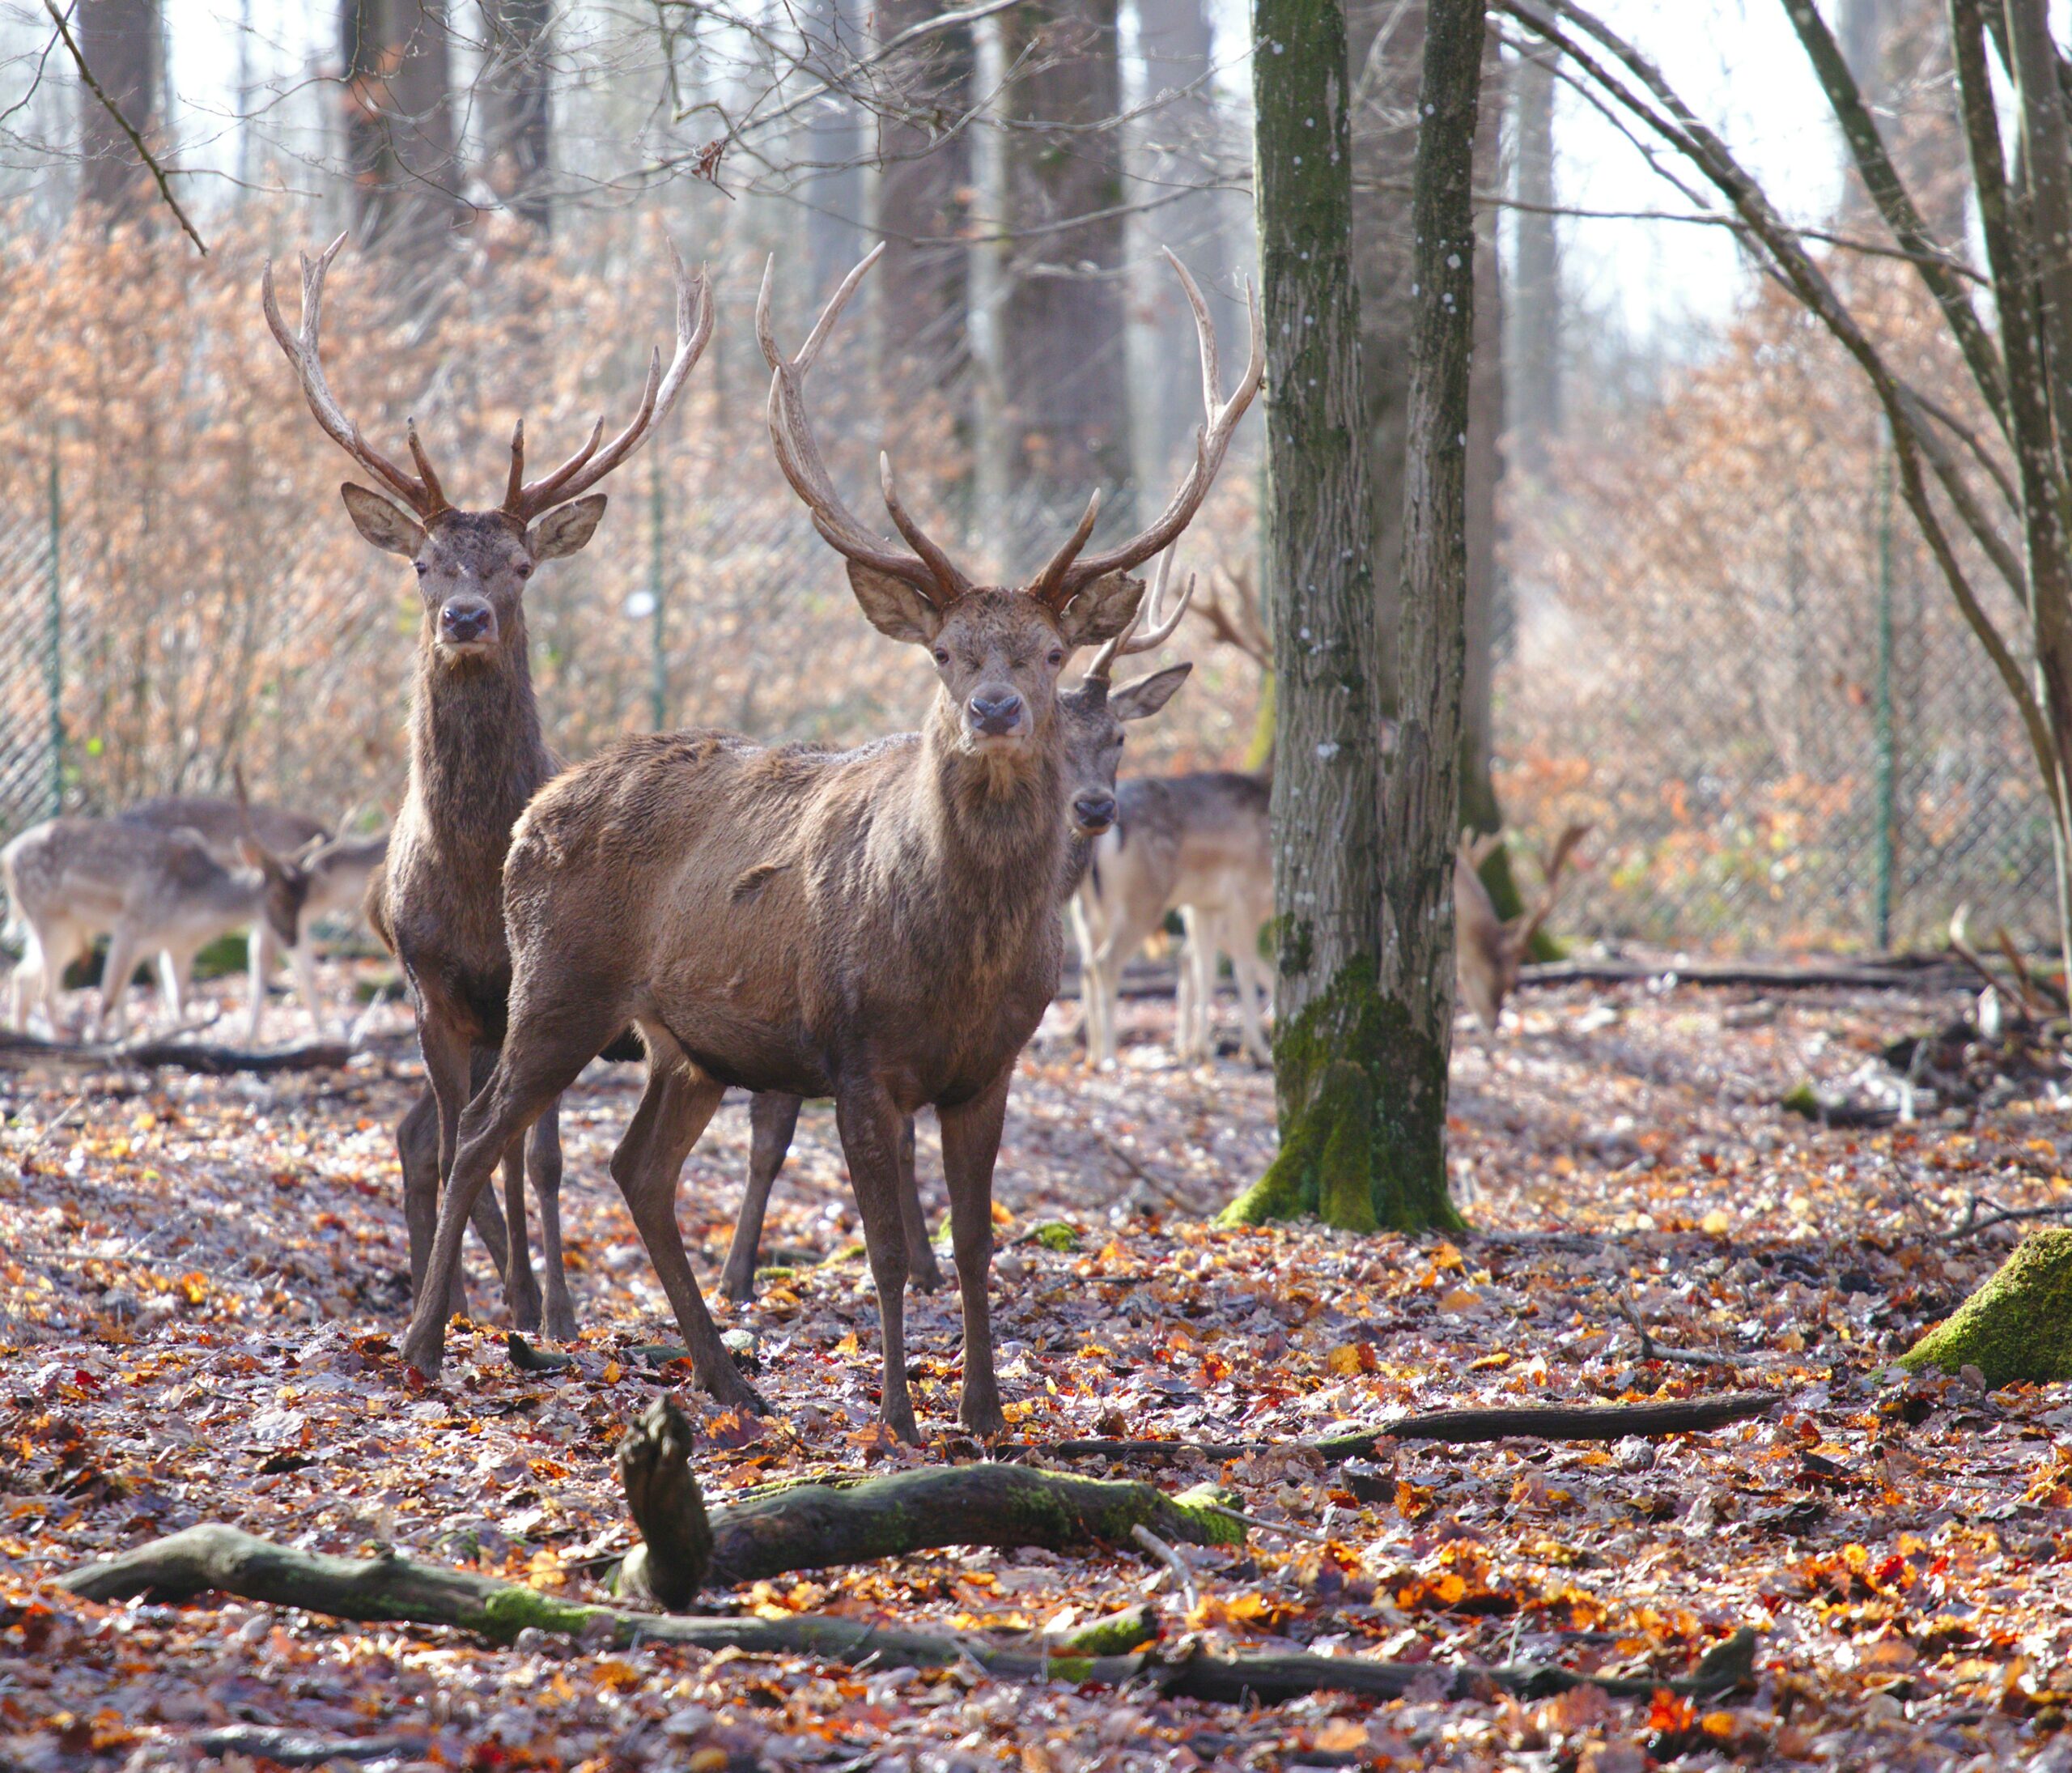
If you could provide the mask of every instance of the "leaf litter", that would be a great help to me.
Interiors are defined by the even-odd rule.
[[[514,1646],[230,1604],[95,1605],[49,1586],[62,1570],[203,1520],[338,1554],[383,1546],[588,1600],[630,1540],[610,1458],[618,1435],[666,1386],[698,1424],[698,1475],[713,1499],[781,1478],[974,1456],[954,1425],[959,1348],[953,1295],[909,1302],[911,1376],[928,1448],[906,1449],[876,1424],[876,1312],[830,1110],[809,1105],[772,1201],[757,1300],[714,1311],[758,1363],[769,1421],[720,1412],[693,1390],[663,1299],[603,1166],[638,1091],[632,1069],[600,1067],[563,1105],[571,1278],[586,1333],[564,1368],[516,1367],[495,1276],[471,1248],[470,1300],[439,1384],[418,1387],[394,1354],[408,1292],[393,1126],[417,1086],[401,1023],[349,1072],[263,1080],[8,1074],[0,1142],[0,1767],[1539,1767],[1613,1773],[1657,1765],[2072,1766],[2072,1405],[2061,1386],[1985,1392],[1964,1377],[1904,1378],[1887,1363],[1997,1266],[2023,1225],[1957,1234],[1979,1212],[2072,1205],[2072,1140],[2061,1084],[1875,1131],[1821,1128],[1778,1107],[1802,1082],[1836,1091],[1896,1037],[1950,1020],[1950,996],[1649,989],[1535,991],[1503,1040],[1462,1030],[1456,1054],[1452,1162],[1471,1236],[1354,1236],[1303,1227],[1225,1233],[1204,1223],[1272,1154],[1272,1082],[1236,1060],[1183,1069],[1166,1057],[1170,1010],[1133,1003],[1136,1041],[1108,1074],[1080,1070],[1061,1005],[1022,1064],[999,1167],[995,1332],[1013,1436],[1300,1443],[1431,1408],[1672,1399],[1753,1387],[1776,1395],[1771,1416],[1709,1435],[1598,1444],[1390,1443],[1343,1466],[1293,1446],[1128,1469],[1175,1488],[1212,1478],[1255,1524],[1243,1548],[1176,1548],[1190,1583],[1154,1556],[947,1552],[790,1576],[704,1597],[702,1607],[773,1616],[808,1610],[978,1633],[1056,1635],[1149,1601],[1168,1643],[1431,1662],[1431,1683],[1387,1703],[1331,1694],[1248,1707],[909,1669],[643,1647],[605,1653],[528,1633]],[[1746,1626],[1760,1635],[1750,1681],[1723,1699],[1445,1697],[1453,1667],[1534,1661],[1667,1683]],[[678,1210],[702,1279],[715,1278],[747,1163],[745,1107],[730,1101],[687,1166]],[[942,1217],[938,1154],[925,1127],[920,1167],[932,1222]]]

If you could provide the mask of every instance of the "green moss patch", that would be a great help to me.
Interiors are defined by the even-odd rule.
[[[1924,1336],[1897,1364],[1913,1371],[1931,1366],[1954,1374],[1967,1366],[1976,1368],[1991,1389],[2018,1382],[2044,1383],[2072,1380],[2072,1228],[2054,1228],[2032,1232],[1998,1271],[1947,1319]]]

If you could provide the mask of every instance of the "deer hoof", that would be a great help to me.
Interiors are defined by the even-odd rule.
[[[752,1273],[739,1276],[729,1271],[723,1273],[720,1285],[721,1295],[735,1303],[745,1303],[751,1301],[754,1295],[754,1282]]]
[[[922,1295],[934,1294],[945,1286],[945,1278],[941,1269],[931,1253],[925,1263],[917,1263],[911,1268],[907,1283],[910,1290]]]
[[[773,1412],[753,1385],[742,1378],[728,1356],[724,1372],[714,1378],[700,1375],[702,1386],[719,1404],[744,1414],[767,1417]]]
[[[923,1443],[911,1405],[895,1409],[889,1408],[881,1412],[881,1420],[902,1441],[911,1445],[919,1446]]]
[[[967,1391],[960,1403],[959,1423],[969,1432],[983,1439],[991,1438],[1004,1433],[1007,1424],[997,1397],[976,1397]]]
[[[549,1300],[546,1314],[546,1333],[550,1338],[562,1342],[572,1342],[580,1339],[580,1333],[578,1320],[571,1303],[566,1297]]]

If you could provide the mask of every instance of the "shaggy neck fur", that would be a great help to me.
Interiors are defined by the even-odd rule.
[[[412,789],[442,850],[491,849],[500,860],[513,823],[546,774],[544,748],[529,674],[526,631],[521,616],[505,623],[499,649],[490,656],[453,657],[435,645],[429,616],[421,644],[411,725]]]

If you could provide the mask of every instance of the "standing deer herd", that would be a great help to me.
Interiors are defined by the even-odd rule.
[[[752,1167],[720,1288],[732,1299],[750,1296],[765,1209],[805,1098],[832,1099],[881,1308],[883,1421],[916,1439],[904,1347],[903,1291],[941,1283],[915,1187],[914,1115],[925,1105],[938,1116],[965,1344],[960,1423],[979,1435],[1003,1427],[987,1312],[994,1168],[1013,1068],[1060,984],[1067,909],[1078,941],[1089,1063],[1114,1061],[1123,967],[1175,909],[1184,924],[1176,1050],[1204,1057],[1221,957],[1232,962],[1246,1054],[1269,1062],[1263,1014],[1272,981],[1259,939],[1273,911],[1267,780],[1227,772],[1117,780],[1126,724],[1157,714],[1189,674],[1187,663],[1118,686],[1115,665],[1168,640],[1190,606],[1193,581],[1169,597],[1172,550],[1201,507],[1263,372],[1263,340],[1254,297],[1246,367],[1226,398],[1208,311],[1191,276],[1169,253],[1197,323],[1205,416],[1182,483],[1147,528],[1106,551],[1089,551],[1099,498],[1049,560],[1016,585],[977,585],[909,513],[885,456],[879,484],[896,543],[851,513],[834,487],[809,423],[809,372],[881,247],[850,272],[795,354],[777,344],[768,272],[756,308],[774,457],[881,636],[924,649],[939,683],[921,729],[843,751],[701,730],[628,738],[571,767],[546,745],[529,676],[524,591],[537,567],[584,548],[607,508],[598,487],[664,421],[713,334],[707,281],[675,264],[675,350],[656,353],[635,413],[608,442],[601,425],[558,467],[529,478],[522,423],[512,435],[504,497],[487,510],[454,506],[411,424],[407,467],[371,446],[328,387],[319,347],[325,280],[344,237],[303,266],[301,322],[291,332],[265,273],[263,310],[316,421],[371,482],[341,488],[349,518],[367,542],[412,562],[422,598],[405,801],[387,838],[361,839],[245,797],[149,801],[113,818],[55,818],[17,836],[0,856],[24,952],[11,982],[13,1026],[39,1007],[54,1029],[65,968],[106,935],[102,989],[86,1031],[121,1033],[131,971],[155,953],[167,1008],[181,1018],[194,954],[223,933],[248,929],[253,1041],[277,948],[319,1022],[308,928],[359,901],[410,984],[427,1082],[397,1128],[414,1304],[403,1354],[433,1375],[461,1293],[461,1239],[472,1221],[502,1273],[515,1323],[566,1340],[579,1332],[561,1259],[559,1096],[599,1055],[645,1061],[645,1090],[609,1166],[670,1303],[703,1388],[737,1409],[763,1409],[721,1341],[684,1249],[674,1206],[683,1164],[729,1086],[751,1091]],[[1498,923],[1465,837],[1457,871],[1464,997],[1491,1027],[1541,917]],[[544,1285],[529,1253],[527,1186],[541,1217]],[[1066,664],[1082,648],[1092,661],[1068,685]],[[1576,835],[1550,862],[1546,901]],[[1132,572],[1157,558],[1150,591]],[[502,1171],[503,1212],[486,1189]]]

